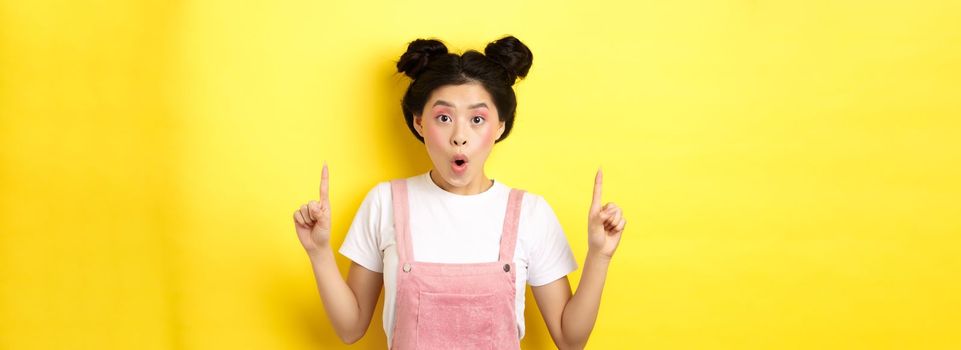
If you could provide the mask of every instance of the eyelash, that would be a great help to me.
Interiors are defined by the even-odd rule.
[[[472,117],[472,120],[476,118],[480,118],[481,122],[481,123],[486,120],[486,119],[480,116],[476,116]],[[447,117],[449,120],[450,118],[450,116],[443,114],[438,116],[435,118]],[[475,125],[480,125],[480,123],[479,123]]]

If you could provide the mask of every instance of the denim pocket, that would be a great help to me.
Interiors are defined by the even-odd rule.
[[[493,332],[494,294],[455,294],[420,292],[417,321],[417,349],[493,349]]]

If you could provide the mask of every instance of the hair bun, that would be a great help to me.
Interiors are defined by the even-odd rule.
[[[409,43],[407,51],[402,55],[397,63],[398,72],[402,72],[415,80],[426,68],[431,58],[448,53],[447,47],[441,42],[433,39],[417,39]]]
[[[485,49],[485,56],[502,66],[507,70],[509,78],[509,83],[512,85],[517,78],[523,78],[527,75],[532,64],[533,55],[529,48],[518,39],[512,36],[506,36],[487,45]]]

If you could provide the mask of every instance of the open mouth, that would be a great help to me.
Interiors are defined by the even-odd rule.
[[[459,174],[464,172],[466,169],[468,161],[464,155],[456,155],[453,159],[451,163],[451,167],[454,172]]]

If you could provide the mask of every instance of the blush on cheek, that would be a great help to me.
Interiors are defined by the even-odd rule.
[[[428,126],[423,129],[424,139],[429,156],[433,159],[435,156],[444,157],[445,152],[445,146],[448,142],[448,138],[441,129],[429,126]]]
[[[481,135],[485,145],[493,144],[495,140],[493,139],[496,135],[496,128],[492,127],[487,127],[482,130]]]
[[[428,126],[423,129],[424,131],[424,138],[431,141],[430,143],[434,144],[438,144],[443,143],[444,136],[442,131],[438,128]]]

